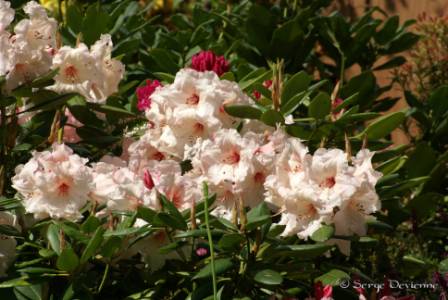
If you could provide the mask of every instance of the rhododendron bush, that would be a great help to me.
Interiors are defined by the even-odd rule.
[[[325,10],[330,1],[276,1],[257,4],[246,1],[185,3],[134,1],[55,1],[29,2],[0,0],[0,298],[5,299],[437,299],[447,297],[446,237],[448,232],[446,197],[447,155],[443,135],[447,127],[446,87],[436,89],[427,102],[407,91],[403,92],[411,108],[389,112],[399,99],[388,95],[393,83],[381,87],[375,71],[396,68],[406,62],[401,53],[414,45],[420,37],[409,30],[410,22],[400,23],[396,17],[388,18],[374,8],[355,21]],[[406,145],[397,145],[390,136],[402,127],[409,134],[409,124],[417,122],[420,129]],[[427,284],[417,289],[411,283]]]

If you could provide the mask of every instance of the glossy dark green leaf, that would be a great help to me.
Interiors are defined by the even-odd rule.
[[[215,265],[215,274],[218,275],[223,273],[231,268],[232,268],[233,264],[232,260],[229,258],[224,258],[220,259],[217,259],[214,261]],[[194,279],[200,279],[207,278],[212,276],[212,272],[211,263],[210,261],[206,266],[201,269],[193,278]]]
[[[322,242],[326,241],[332,237],[334,233],[334,227],[332,226],[327,225],[323,225],[311,235],[311,239],[317,242]]]
[[[261,203],[252,209],[247,213],[247,220],[246,229],[248,230],[252,230],[264,224],[265,224],[271,220],[271,215],[270,211],[265,202],[261,202]]]
[[[413,46],[418,41],[420,37],[417,35],[411,32],[403,32],[403,33],[397,36],[392,40],[390,41],[384,51],[385,54],[392,54],[400,52],[407,50]]]
[[[406,156],[399,156],[389,160],[378,166],[377,170],[383,174],[383,176],[391,174],[396,172],[402,168],[408,159],[408,157]]]
[[[333,247],[325,244],[308,244],[306,245],[282,245],[277,247],[275,255],[292,255],[296,257],[304,260],[313,258],[319,256],[323,254]]]
[[[35,285],[23,286],[18,286],[14,287],[14,294],[17,300],[41,300],[45,299],[43,294],[42,287],[42,286],[38,284],[33,284]]]
[[[61,253],[60,248],[60,241],[59,237],[60,235],[60,227],[54,224],[50,224],[47,230],[47,238],[51,247],[58,255]]]
[[[428,100],[428,104],[429,104],[433,111],[433,113],[436,118],[441,117],[444,113],[448,111],[448,85],[444,85],[436,89],[430,96]]]
[[[427,217],[435,212],[438,206],[443,203],[443,195],[433,192],[422,194],[411,199],[406,207],[418,216],[416,217],[423,218]]]
[[[278,112],[273,110],[268,110],[261,115],[260,120],[264,123],[269,126],[275,127],[277,123],[278,124],[283,124],[284,122],[284,118],[281,113]]]
[[[398,56],[392,58],[386,62],[374,68],[374,70],[384,70],[392,68],[395,68],[402,65],[406,62],[406,59],[402,56]]]
[[[337,269],[333,269],[328,272],[314,279],[314,282],[322,282],[323,285],[330,285],[335,286],[340,285],[342,281],[346,280],[350,280],[350,276],[346,273],[343,271]]]
[[[260,271],[255,274],[254,279],[257,282],[267,285],[279,285],[283,282],[283,278],[280,273],[270,269],[266,269],[261,271]]]
[[[81,230],[87,233],[91,233],[95,231],[101,224],[101,222],[97,217],[93,216],[89,216],[84,222],[81,226]]]
[[[83,16],[81,11],[78,5],[73,4],[68,6],[66,13],[66,22],[69,28],[76,34],[80,32],[81,32],[83,23]]]
[[[70,272],[74,270],[78,267],[79,263],[79,259],[78,257],[72,248],[65,248],[61,253],[58,258],[56,264],[57,268],[64,271]]]
[[[100,37],[100,35],[108,32],[109,15],[104,11],[99,4],[94,4],[89,6],[87,10],[83,21],[82,28],[82,35],[84,43],[89,46],[96,42]]]
[[[392,16],[386,20],[382,28],[379,30],[375,36],[375,39],[379,44],[384,45],[394,37],[399,26],[399,16]]]
[[[86,247],[83,252],[80,260],[81,264],[83,264],[89,260],[96,252],[100,246],[103,240],[103,236],[105,231],[105,229],[101,227],[98,227],[89,241]]]
[[[318,95],[313,98],[310,104],[308,110],[308,116],[317,119],[322,119],[324,118],[330,113],[331,109],[331,101],[330,96],[326,93],[321,91]]]
[[[226,105],[225,107],[224,105],[224,110],[230,115],[235,117],[249,119],[260,119],[261,115],[262,115],[262,111],[257,108],[253,106],[245,105]]]
[[[231,234],[226,234],[222,236],[222,237],[219,241],[218,245],[221,249],[230,251],[231,250],[238,249],[238,248],[245,239],[244,236],[238,233],[229,233]]]
[[[368,125],[368,127],[364,130],[363,135],[365,134],[370,139],[379,139],[384,137],[389,134],[400,125],[402,124],[406,117],[403,112],[395,112],[381,117],[375,121]]]

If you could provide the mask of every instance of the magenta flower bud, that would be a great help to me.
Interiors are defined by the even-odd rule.
[[[136,88],[136,93],[138,101],[137,106],[138,110],[143,111],[150,107],[151,103],[151,99],[150,97],[156,89],[157,87],[162,86],[160,82],[157,80],[147,80],[146,85],[141,87]]]
[[[204,257],[204,256],[208,255],[208,251],[207,249],[203,247],[200,247],[195,250],[196,255],[200,257]]]
[[[151,175],[149,171],[147,170],[145,170],[144,175],[144,181],[145,187],[151,190],[153,189],[155,185]]]
[[[208,50],[206,51],[202,51],[192,57],[192,61],[191,68],[197,71],[203,72],[206,71],[213,71],[219,76],[220,76],[229,70],[230,67],[228,61],[222,56],[217,56],[213,51]]]

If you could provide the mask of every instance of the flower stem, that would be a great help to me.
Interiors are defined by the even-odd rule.
[[[203,183],[204,204],[205,222],[209,245],[210,249],[211,265],[212,276],[213,288],[213,300],[217,300],[217,286],[215,269],[214,260],[214,253],[213,242],[209,223],[209,219],[208,194],[208,186],[206,182]]]

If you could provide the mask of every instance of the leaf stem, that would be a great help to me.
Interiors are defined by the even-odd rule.
[[[204,204],[205,222],[209,245],[210,249],[211,265],[212,276],[213,288],[213,300],[217,300],[217,286],[215,269],[214,260],[214,252],[212,236],[209,223],[209,218],[208,197],[209,199],[208,190],[208,186],[206,182],[203,183]]]

